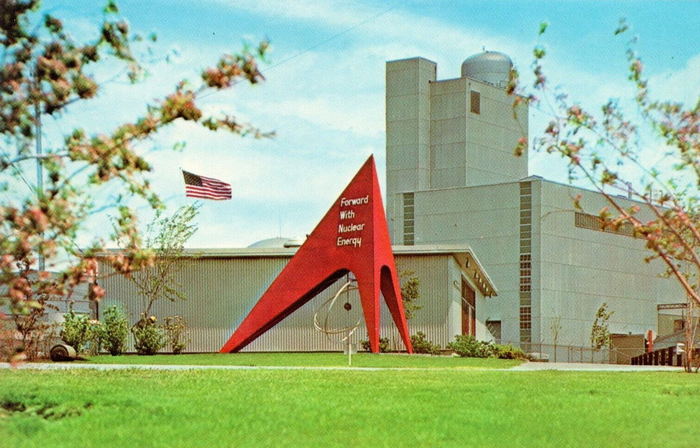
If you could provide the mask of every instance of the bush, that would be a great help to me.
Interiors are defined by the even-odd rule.
[[[83,352],[89,342],[93,337],[93,333],[91,330],[91,325],[87,315],[83,314],[77,314],[72,310],[68,312],[70,313],[64,314],[64,320],[63,327],[60,334],[61,339],[67,344],[73,347],[78,353]]]
[[[190,341],[185,335],[187,328],[186,322],[182,316],[169,316],[165,318],[165,324],[164,329],[166,333],[168,343],[172,350],[173,354],[180,354]]]
[[[379,350],[382,354],[389,351],[389,339],[380,337],[379,340]],[[361,343],[362,348],[366,351],[371,351],[370,343],[369,340],[362,340]]]
[[[116,306],[111,306],[104,312],[102,334],[102,343],[104,347],[112,356],[116,356],[122,354],[126,348],[128,332],[128,324],[126,316],[121,309]]]
[[[92,320],[88,320],[89,329],[88,342],[88,347],[87,352],[91,355],[96,355],[100,352],[104,338],[104,325],[98,320],[94,320],[90,319]]]
[[[486,358],[493,356],[493,348],[490,343],[476,340],[472,335],[455,335],[455,341],[451,342],[447,345],[448,349],[452,350],[462,357]]]
[[[457,335],[454,342],[449,343],[447,348],[454,351],[462,357],[469,357],[482,358],[493,357],[501,359],[511,359],[526,360],[530,358],[520,348],[509,345],[504,345],[494,344],[490,342],[478,341],[473,336],[467,335]]]
[[[133,326],[131,330],[135,340],[135,349],[139,355],[153,355],[165,346],[166,342],[166,337],[163,329],[156,325],[156,320],[155,316],[149,316],[151,317],[141,319]]]
[[[428,340],[426,334],[420,331],[410,337],[411,341],[415,353],[422,353],[427,354],[436,355],[440,354],[441,347],[437,344],[435,344]]]
[[[500,359],[514,359],[525,360],[529,358],[520,348],[509,345],[505,345],[493,344],[493,355]]]

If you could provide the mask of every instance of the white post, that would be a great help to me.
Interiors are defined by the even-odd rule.
[[[348,361],[348,366],[351,366],[352,364],[352,346],[351,341],[350,339],[351,333],[348,329],[347,341]]]

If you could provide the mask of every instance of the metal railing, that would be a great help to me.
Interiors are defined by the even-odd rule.
[[[658,365],[679,366],[683,366],[683,352],[678,352],[677,347],[672,346],[670,347],[661,349],[646,353],[632,358],[631,363],[633,365]],[[700,354],[700,349],[694,349],[694,354],[693,358],[696,359]]]

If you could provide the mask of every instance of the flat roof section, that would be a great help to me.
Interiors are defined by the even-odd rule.
[[[392,245],[394,255],[410,256],[427,255],[453,255],[460,267],[473,281],[485,297],[497,296],[498,292],[496,287],[486,271],[470,247],[466,245],[452,245],[431,244],[411,246],[399,245]],[[214,258],[249,258],[270,257],[291,258],[296,252],[298,248],[189,248],[184,250],[182,257],[207,259]],[[119,252],[119,249],[110,249],[110,253]]]

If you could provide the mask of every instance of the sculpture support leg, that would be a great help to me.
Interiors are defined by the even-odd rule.
[[[410,336],[408,332],[408,327],[405,315],[402,297],[400,287],[398,283],[397,275],[392,275],[391,269],[384,265],[381,269],[381,291],[396,326],[406,347],[407,353],[413,353],[412,345],[410,342]],[[395,283],[394,279],[397,279]]]
[[[372,353],[379,353],[380,316],[379,303],[379,288],[375,286],[376,282],[363,282],[358,278],[359,291],[370,345],[370,349]]]

